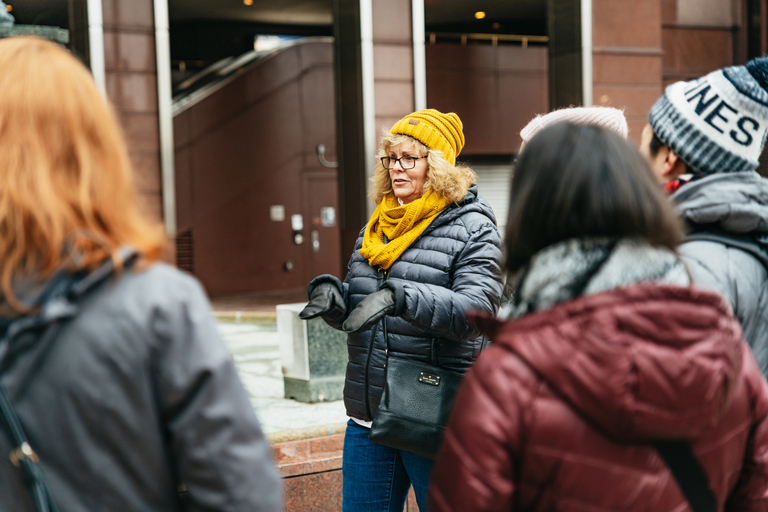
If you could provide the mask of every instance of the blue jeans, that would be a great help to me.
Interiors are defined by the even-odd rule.
[[[347,425],[344,442],[342,471],[343,481],[343,497],[342,512],[402,512],[409,489],[412,484],[420,512],[426,512],[426,500],[433,462],[426,458],[371,442],[368,437],[369,430],[349,419]]]

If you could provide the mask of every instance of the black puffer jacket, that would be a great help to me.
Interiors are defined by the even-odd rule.
[[[406,299],[405,313],[398,317],[388,316],[368,330],[350,334],[348,338],[349,363],[347,367],[344,396],[348,416],[368,421],[375,415],[383,388],[386,341],[386,331],[392,355],[430,362],[455,370],[466,370],[479,354],[483,339],[476,328],[467,322],[466,312],[472,310],[495,314],[498,308],[502,288],[500,237],[493,212],[487,202],[477,194],[477,189],[474,185],[460,203],[449,205],[397,260],[387,273],[371,266],[359,253],[363,239],[362,230],[348,266],[349,272],[342,286],[348,314],[366,296],[378,290],[384,279],[399,280],[404,287]],[[346,317],[335,312],[323,316],[328,324],[339,330]],[[310,295],[316,284],[336,279],[331,276],[320,276],[310,283]]]

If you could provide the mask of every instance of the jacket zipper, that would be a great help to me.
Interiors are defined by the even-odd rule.
[[[368,348],[364,380],[365,402],[366,411],[369,418],[373,419],[373,417],[370,406],[369,393],[369,372],[372,353],[375,342],[376,330],[372,332],[371,342]],[[381,268],[377,269],[377,290],[381,288],[381,286],[388,277],[389,271]],[[386,322],[383,320],[385,343],[387,339]],[[385,347],[385,355],[388,355],[388,349]],[[374,327],[378,330],[378,324]]]

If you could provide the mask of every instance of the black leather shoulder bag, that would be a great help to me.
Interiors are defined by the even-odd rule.
[[[4,387],[0,384],[0,410],[2,414],[5,430],[15,447],[10,454],[10,461],[23,472],[25,481],[28,485],[36,512],[57,512],[58,510],[44,479],[37,455],[29,444],[24,431]]]
[[[373,442],[435,460],[445,432],[448,417],[465,374],[437,366],[436,347],[432,346],[432,364],[391,355],[385,321],[384,328],[388,356],[385,371],[385,384],[382,396],[369,433],[369,439]]]

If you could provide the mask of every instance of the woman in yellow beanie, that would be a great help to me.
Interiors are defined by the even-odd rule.
[[[349,360],[344,391],[345,408],[350,419],[346,430],[343,461],[343,511],[402,511],[409,488],[413,485],[420,510],[426,511],[426,491],[432,468],[431,454],[421,455],[370,441],[369,434],[385,385],[385,367],[389,356],[427,363],[462,372],[468,369],[480,352],[484,339],[465,317],[470,310],[493,314],[498,308],[502,286],[500,237],[491,207],[478,195],[474,171],[455,162],[465,142],[459,116],[430,109],[408,114],[382,136],[370,194],[377,207],[357,241],[344,282],[331,275],[318,276],[309,284],[309,303],[300,316],[306,319],[321,316],[330,326],[347,331]],[[418,417],[421,404],[414,404],[414,417]]]

